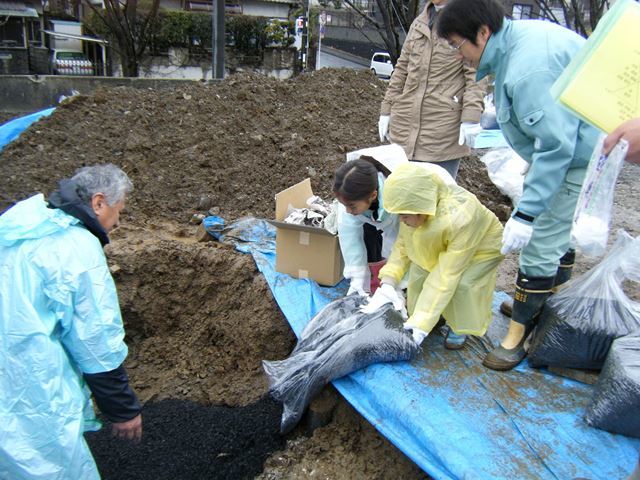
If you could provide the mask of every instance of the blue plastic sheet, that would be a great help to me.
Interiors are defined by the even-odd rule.
[[[424,343],[422,356],[410,362],[373,365],[333,382],[342,395],[374,426],[430,476],[437,479],[471,478],[476,479],[572,479],[578,477],[593,479],[624,479],[637,464],[640,440],[612,434],[587,426],[582,417],[593,391],[591,386],[528,367],[525,362],[511,372],[494,372],[482,366],[481,359],[493,340],[500,338],[508,321],[498,313],[498,304],[507,297],[499,291],[494,298],[494,321],[485,339],[473,339],[463,351],[444,350],[442,337],[436,333],[430,335]],[[345,294],[348,286],[344,281],[332,288],[320,287],[311,280],[298,280],[275,271],[275,230],[264,220],[244,219],[225,228],[223,219],[210,217],[205,220],[205,228],[221,240],[234,242],[239,250],[252,254],[260,271],[264,274],[278,304],[297,336],[316,312],[329,302]]]
[[[1,125],[0,126],[0,151],[8,144],[15,139],[26,129],[33,123],[40,119],[41,117],[50,115],[55,109],[55,107],[40,111],[21,117],[11,120]]]

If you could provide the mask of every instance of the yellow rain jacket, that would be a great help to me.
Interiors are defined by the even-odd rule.
[[[389,176],[385,185],[385,207],[388,212],[396,214],[423,214],[429,216],[419,228],[413,228],[401,223],[399,234],[387,263],[380,271],[380,278],[387,277],[399,282],[408,270],[409,278],[407,307],[410,316],[408,324],[427,332],[431,331],[442,314],[455,333],[463,334],[484,335],[492,317],[491,310],[497,267],[503,257],[500,253],[502,233],[502,227],[496,216],[479,202],[476,196],[456,185],[446,185],[434,174],[410,163],[399,167]]]

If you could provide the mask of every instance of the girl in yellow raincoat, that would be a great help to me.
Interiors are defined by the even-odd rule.
[[[492,317],[491,309],[498,265],[503,257],[500,252],[503,229],[496,216],[479,202],[475,195],[456,185],[446,185],[438,176],[412,164],[400,165],[388,178],[385,187],[385,208],[391,213],[398,214],[401,222],[399,234],[387,263],[379,273],[383,287],[378,289],[365,309],[374,310],[388,301],[398,304],[396,287],[408,271],[407,308],[409,318],[404,327],[413,330],[413,337],[419,344],[433,328],[442,315],[450,328],[444,345],[452,349],[462,348],[467,334],[484,335]]]

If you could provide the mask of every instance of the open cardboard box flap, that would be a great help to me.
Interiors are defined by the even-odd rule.
[[[289,210],[289,206],[299,209],[303,208],[307,208],[307,199],[314,195],[311,186],[310,179],[308,178],[276,194],[275,196],[276,210],[275,219],[268,222],[277,227],[284,228],[318,234],[332,236],[336,235],[325,229],[311,226],[287,223],[284,221]]]
[[[294,208],[307,208],[307,198],[313,196],[310,179],[307,179],[280,192],[275,196],[276,206],[275,220],[270,220],[271,225],[276,226],[276,271],[290,275],[296,278],[310,278],[322,285],[332,286],[336,284],[342,279],[343,261],[339,246],[338,236],[322,228],[287,223],[283,221],[286,216],[290,206]]]

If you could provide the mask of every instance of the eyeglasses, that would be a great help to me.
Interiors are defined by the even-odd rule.
[[[450,42],[447,42],[448,45],[450,49],[455,51],[459,52],[461,48],[465,43],[468,40],[466,39],[465,39],[457,45],[454,44]]]

